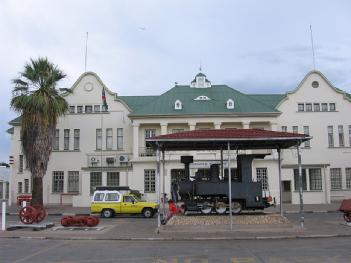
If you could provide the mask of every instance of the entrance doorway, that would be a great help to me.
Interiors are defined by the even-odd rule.
[[[282,195],[282,199],[283,203],[291,203],[292,201],[291,183],[291,182],[292,181],[282,181],[283,188],[282,191],[283,192]]]

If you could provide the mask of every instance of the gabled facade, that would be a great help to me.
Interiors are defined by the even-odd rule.
[[[247,128],[309,133],[313,138],[309,145],[304,145],[302,152],[305,174],[305,203],[325,203],[335,199],[351,197],[351,166],[348,161],[351,155],[351,120],[348,115],[351,109],[350,95],[336,89],[320,72],[314,71],[309,73],[295,91],[284,94],[245,94],[225,85],[213,85],[201,71],[189,85],[177,85],[159,96],[119,96],[109,90],[95,73],[89,72],[82,75],[71,88],[72,92],[64,95],[70,106],[70,112],[59,120],[52,154],[44,181],[44,202],[52,204],[62,203],[77,206],[89,206],[92,191],[96,185],[127,185],[131,188],[141,191],[148,200],[156,200],[156,161],[155,153],[146,147],[145,139],[153,136],[190,130],[205,129]],[[167,152],[165,160],[164,178],[161,182],[161,191],[169,194],[171,181],[182,176],[184,167],[180,162],[180,155],[194,155],[195,162],[191,165],[191,175],[200,172],[205,173],[209,166],[220,159],[220,152]],[[19,192],[30,192],[31,186],[30,174],[25,167],[25,158],[21,152],[19,139],[20,127],[19,118],[11,121],[12,144],[11,153],[15,158],[15,162],[11,169],[11,198],[14,203]],[[277,156],[274,152],[263,160],[255,160],[253,166],[253,180],[262,180],[265,191],[270,193],[279,202],[279,190]],[[284,189],[283,202],[299,203],[294,187],[295,183],[294,172],[297,163],[295,151],[285,150],[283,154],[283,181]],[[109,111],[103,109],[101,95],[104,88]],[[329,134],[332,125],[334,145],[328,145]],[[328,111],[322,111],[323,103],[327,103]],[[340,145],[342,125],[344,145]],[[307,110],[302,111],[302,103]],[[316,111],[319,103],[320,111]]]

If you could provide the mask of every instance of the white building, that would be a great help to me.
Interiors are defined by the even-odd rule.
[[[159,96],[121,96],[109,90],[95,73],[89,72],[83,74],[72,86],[72,92],[64,95],[70,106],[69,113],[59,119],[52,153],[46,175],[43,180],[44,203],[49,204],[63,203],[78,206],[89,206],[91,193],[96,185],[127,185],[142,192],[147,200],[156,200],[155,181],[156,158],[154,152],[145,147],[145,138],[157,135],[197,129],[251,128],[304,133],[310,134],[314,138],[302,147],[304,199],[305,203],[328,203],[332,201],[351,197],[351,116],[351,95],[336,88],[318,71],[312,71],[305,77],[294,91],[282,94],[247,95],[225,85],[212,85],[203,73],[199,73],[189,85],[177,85]],[[31,177],[26,167],[20,144],[20,118],[9,122],[14,127],[8,131],[12,134],[11,153],[15,160],[11,168],[11,201],[15,203],[18,193],[31,193]],[[212,151],[204,152],[166,152],[165,179],[161,183],[168,194],[171,180],[182,175],[184,167],[180,162],[180,155],[193,154],[195,162],[190,166],[193,176],[198,169],[209,169],[210,164],[220,159],[220,153]],[[263,180],[263,187],[279,202],[279,191],[277,154],[273,152],[263,160],[255,160],[253,164],[254,180]],[[298,193],[295,189],[294,171],[297,167],[296,149],[283,150],[282,154],[283,202],[299,203]],[[101,93],[105,88],[108,111],[102,108]]]
[[[0,201],[9,199],[10,185],[9,187],[10,172],[10,168],[9,168],[5,166],[0,166]]]

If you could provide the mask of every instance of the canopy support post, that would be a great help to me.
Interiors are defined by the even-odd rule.
[[[157,198],[158,212],[158,216],[157,220],[158,224],[158,234],[160,229],[161,224],[160,211],[160,194],[161,190],[160,183],[160,150],[159,145],[157,145],[156,158],[157,163],[156,170],[156,192]]]
[[[304,228],[304,216],[303,199],[303,193],[302,176],[302,167],[301,158],[300,147],[300,143],[298,142],[297,146],[298,164],[299,182],[299,189],[300,207],[300,212],[299,210],[300,216],[300,224],[301,228]]]
[[[221,159],[221,164],[220,162],[221,168],[221,177],[223,181],[224,175],[224,169],[223,162],[224,164],[223,159],[223,149],[222,146],[220,151]]]
[[[230,160],[231,162],[230,153],[230,143],[228,140],[228,183],[229,201],[229,208],[230,224],[230,228],[231,232],[233,228],[232,211],[232,203],[231,180],[231,165]]]
[[[166,200],[165,183],[166,172],[165,167],[165,151],[163,147],[162,150],[162,198],[163,220],[165,217],[165,206]]]
[[[279,187],[280,203],[280,215],[283,216],[283,206],[282,189],[282,185],[281,168],[281,150],[278,146],[277,152],[278,150],[278,166],[279,182]]]

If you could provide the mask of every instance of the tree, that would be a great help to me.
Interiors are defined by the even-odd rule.
[[[32,203],[36,205],[43,205],[43,178],[46,172],[52,148],[53,139],[56,127],[58,117],[62,116],[68,110],[68,105],[64,98],[60,96],[59,92],[56,88],[57,83],[66,76],[60,69],[46,58],[39,58],[36,60],[30,59],[30,62],[25,64],[24,71],[19,73],[19,78],[11,80],[14,85],[13,92],[13,97],[11,101],[11,107],[17,112],[21,114],[21,141],[23,153],[26,158],[27,165],[31,173],[33,180]]]

